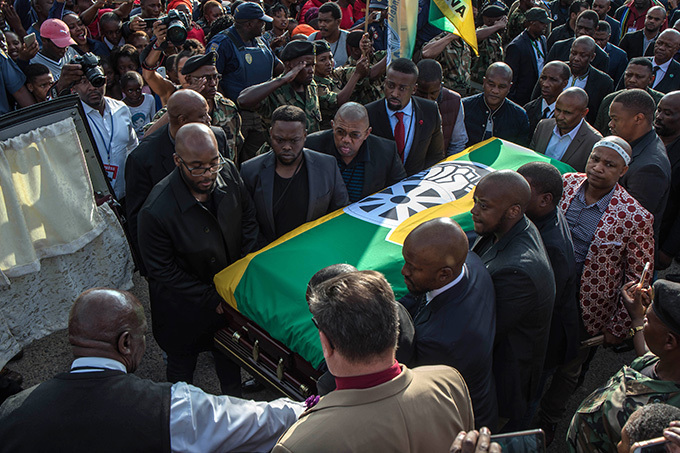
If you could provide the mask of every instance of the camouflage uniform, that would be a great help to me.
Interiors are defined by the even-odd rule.
[[[334,95],[335,101],[330,103],[326,103],[325,107],[321,109],[322,120],[320,124],[321,130],[330,129],[330,122],[334,117],[338,107],[337,104],[337,95],[341,90],[341,88],[337,81],[329,77],[322,77],[315,75],[314,77],[314,81],[317,85],[317,92],[320,97]]]
[[[211,125],[222,128],[226,134],[227,140],[227,144],[229,148],[227,157],[234,162],[238,147],[242,145],[243,141],[243,137],[241,133],[241,118],[236,106],[232,101],[222,95],[218,92],[215,96],[215,106],[211,115]],[[151,121],[143,127],[145,132],[168,111],[166,106],[157,111]]]
[[[442,52],[435,58],[441,64],[443,71],[443,85],[463,96],[467,96],[470,86],[471,72],[471,49],[461,38],[450,42]],[[449,34],[445,32],[434,39],[440,39]]]
[[[372,80],[368,77],[361,79],[354,88],[349,100],[355,102],[362,104],[366,104],[381,98],[383,95],[383,85],[385,76],[384,74]],[[338,83],[340,87],[344,87],[352,76],[356,66],[357,60],[350,56],[345,65],[335,69],[332,76]],[[370,65],[376,64],[386,56],[386,51],[377,51],[372,54]]]
[[[294,105],[301,108],[305,112],[307,119],[307,133],[311,134],[320,130],[320,125],[322,120],[321,109],[337,109],[337,94],[323,89],[320,94],[316,82],[312,81],[306,88],[306,94],[304,99],[287,84],[280,87],[263,100],[259,110],[261,114],[265,128],[268,132],[271,122],[271,117],[274,110],[278,107],[284,105]]]
[[[576,451],[589,453],[600,452],[615,452],[622,428],[629,417],[638,407],[652,403],[666,403],[680,408],[680,385],[673,382],[652,379],[640,373],[644,369],[657,363],[660,359],[651,353],[647,354],[634,360],[629,367],[625,366],[607,382],[605,386],[598,389],[587,397],[580,405],[571,422],[567,436],[567,442],[570,453]]]
[[[525,27],[525,11],[523,11],[518,7],[511,13],[508,19],[508,23],[506,28],[505,41],[508,45],[517,36],[524,31]]]
[[[472,56],[471,75],[471,81],[481,84],[485,75],[486,70],[492,63],[504,60],[503,43],[501,35],[497,32],[487,37],[485,40],[478,43],[478,48],[479,56]]]

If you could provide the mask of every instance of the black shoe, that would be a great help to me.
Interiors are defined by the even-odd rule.
[[[244,393],[252,393],[260,391],[264,389],[264,386],[256,380],[254,379],[249,379],[241,384],[241,388]]]

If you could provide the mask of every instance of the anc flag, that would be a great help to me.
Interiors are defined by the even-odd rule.
[[[388,45],[387,59],[388,65],[392,59],[401,58],[411,58],[415,44],[417,29],[417,20],[419,11],[418,0],[389,0],[387,28],[387,47]]]
[[[429,11],[429,23],[434,26],[445,31],[453,33],[459,36],[478,54],[478,49],[472,4],[470,0],[431,0]]]
[[[573,171],[568,165],[509,142],[492,138],[446,159],[438,164],[368,197],[317,220],[301,226],[259,251],[251,254],[233,264],[215,276],[216,287],[221,296],[232,306],[265,329],[272,337],[280,341],[316,367],[324,360],[320,343],[305,298],[307,283],[314,273],[327,266],[339,263],[351,264],[362,270],[370,269],[381,272],[386,276],[398,298],[407,293],[400,271],[403,264],[401,245],[409,232],[422,222],[439,217],[452,217],[467,233],[474,229],[469,211],[473,206],[472,196],[476,183],[485,175],[499,169],[516,169],[529,161],[549,161],[562,172]]]

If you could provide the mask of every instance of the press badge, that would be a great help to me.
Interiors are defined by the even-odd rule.
[[[108,179],[112,182],[116,180],[119,167],[115,165],[105,164],[104,163],[104,168],[106,172]]]

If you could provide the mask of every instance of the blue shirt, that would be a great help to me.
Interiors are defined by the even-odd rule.
[[[387,101],[385,99],[386,108],[393,133],[398,122],[398,118],[396,117],[396,113],[400,112],[404,113],[402,120],[404,125],[405,136],[405,140],[403,158],[403,162],[406,162],[413,141],[415,121],[414,117],[412,100],[402,109],[398,111],[390,110],[387,105]]]
[[[0,89],[0,114],[4,114],[10,111],[10,106],[8,94],[16,93],[24,84],[26,80],[25,76],[14,61],[10,59],[4,51],[0,50],[0,81],[5,89]]]

